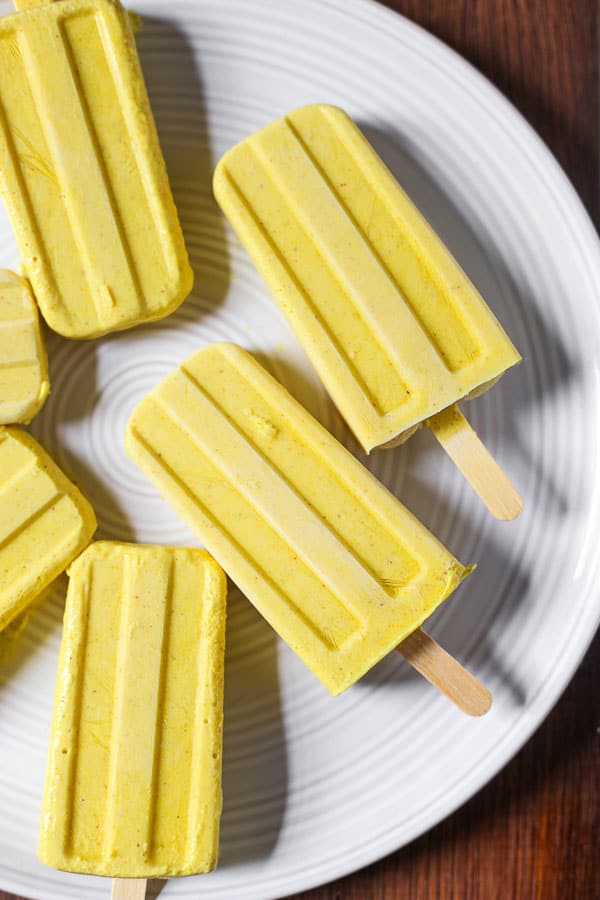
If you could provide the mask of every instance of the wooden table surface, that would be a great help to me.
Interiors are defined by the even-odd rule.
[[[325,887],[297,895],[293,900],[600,900],[600,641],[598,637],[560,702],[526,747],[492,782],[458,812],[414,843],[367,869]],[[595,0],[389,0],[385,4],[422,25],[463,54],[509,97],[547,142],[573,182],[595,222],[599,225],[600,203],[598,179],[598,8]],[[16,899],[0,890],[0,900]]]

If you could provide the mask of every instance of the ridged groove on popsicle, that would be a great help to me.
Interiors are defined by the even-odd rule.
[[[467,571],[340,445],[247,354],[233,345],[213,345],[190,358],[143,401],[129,420],[127,451],[159,486],[260,611],[333,693],[339,693],[394,647],[455,588]]]
[[[65,626],[48,771],[40,847],[40,856],[53,866],[114,876],[139,876],[188,874],[211,869],[216,861],[221,800],[220,787],[225,582],[223,574],[204,551],[96,543],[71,567]]]
[[[437,266],[416,234],[410,230],[406,218],[378,180],[386,169],[380,164],[376,175],[365,163],[365,146],[359,131],[347,134],[348,119],[337,110],[321,106],[318,111],[326,128],[315,128],[312,123],[305,124],[302,112],[285,118],[286,123],[380,266],[394,286],[398,299],[408,304],[414,316],[450,372],[465,368],[482,354],[482,347],[464,314],[460,315],[446,283],[441,279]],[[396,231],[388,229],[389,219],[395,223]],[[378,249],[378,243],[384,243],[384,250]]]
[[[0,629],[4,627],[56,577],[85,546],[91,537],[96,525],[94,514],[89,504],[33,439],[27,433],[15,428],[1,427],[0,432],[0,575]]]
[[[129,555],[124,557],[121,592],[121,607],[117,629],[115,673],[112,718],[102,853],[105,858],[117,857],[130,831],[139,839],[131,847],[128,863],[135,867],[143,865],[146,856],[153,857],[159,756],[156,751],[160,745],[164,717],[162,704],[168,647],[168,620],[172,598],[173,558],[166,565],[156,566],[153,560],[139,560]],[[144,634],[143,651],[152,662],[143,681],[138,683],[135,673],[140,660],[135,638],[137,632]],[[137,708],[148,712],[142,719],[136,719]]]
[[[517,362],[520,357],[479,294],[350,119],[341,110],[321,105],[302,108],[264,128],[224,155],[216,170],[214,184],[216,197],[290,321],[340,411],[366,450],[389,443],[434,413],[457,401]]]
[[[68,336],[88,337],[169,313],[191,290],[192,278],[134,46],[124,11],[112,3],[69,0],[31,10],[27,17],[8,17],[0,27],[0,59],[5,75],[0,80],[0,151],[4,173],[3,193],[16,229],[26,271],[33,284],[43,313],[53,328]],[[52,209],[53,233],[48,236],[48,209]],[[61,111],[52,112],[60,95]]]
[[[13,272],[0,269],[0,424],[27,423],[39,411],[49,391],[46,350],[40,332],[37,308],[27,283]]]
[[[235,421],[227,408],[228,386],[226,373],[222,371],[219,385],[212,385],[213,391],[206,390],[185,366],[163,389],[155,401],[165,416],[177,429],[183,441],[189,441],[193,453],[202,454],[204,464],[214,469],[214,486],[221,480],[232,483],[241,500],[239,515],[243,517],[246,504],[264,523],[264,532],[256,525],[257,554],[253,554],[237,540],[237,549],[260,570],[261,574],[293,609],[300,620],[329,650],[342,649],[349,639],[358,637],[365,627],[364,617],[353,609],[353,601],[377,595],[381,589],[393,596],[397,584],[403,587],[420,573],[420,563],[390,535],[390,553],[394,554],[395,579],[377,574],[361,554],[364,537],[356,533],[353,547],[340,522],[334,530],[331,522],[324,521],[318,507],[318,491],[312,491],[315,508],[297,488],[299,478],[303,476],[303,488],[310,491],[310,475],[321,460],[314,448],[306,447],[307,458],[301,469],[285,466],[285,450],[277,439],[285,426],[282,416],[266,405],[265,398],[254,392],[255,407],[262,401],[262,415],[249,406],[244,419]],[[263,540],[277,540],[282,546],[277,558],[281,560],[281,576],[275,577],[259,565],[259,543]],[[284,589],[287,560],[304,570],[307,580],[301,605]],[[183,489],[194,492],[194,501],[210,516],[216,527],[227,527],[219,522],[218,507],[211,507],[210,494],[178,479]],[[336,556],[344,558],[340,581],[334,584],[328,569]],[[227,457],[234,446],[243,457],[233,467],[227,463]],[[181,409],[182,399],[193,404],[194,414],[188,421]],[[337,514],[341,520],[348,507],[348,501],[341,493]],[[323,605],[318,594],[325,587],[327,591],[327,604]],[[210,453],[213,440],[222,448],[218,455]],[[290,527],[282,531],[278,521],[284,515]],[[270,455],[265,456],[265,446],[272,442]],[[235,526],[229,524],[229,534],[233,539]],[[333,476],[343,481],[343,476],[330,469]],[[280,504],[285,496],[286,510],[283,514]],[[247,381],[248,393],[252,393],[252,385]],[[209,440],[202,439],[205,433],[211,434]],[[260,485],[260,498],[255,492]]]
[[[30,88],[44,138],[47,156],[45,161],[55,180],[62,197],[77,255],[82,264],[90,298],[101,326],[109,321],[114,302],[110,295],[110,285],[122,285],[123,294],[131,300],[123,309],[123,315],[132,316],[141,304],[141,294],[116,210],[114,195],[100,147],[99,137],[93,125],[92,113],[93,103],[88,97],[81,76],[77,47],[82,29],[86,29],[88,38],[92,38],[96,17],[93,12],[73,19],[58,20],[56,29],[30,30],[18,35],[25,76]],[[70,110],[73,116],[47,117],[42,111],[51,107],[53,92],[62,97],[65,108]],[[98,230],[103,236],[101,243],[86,223],[86,208],[94,208]],[[43,63],[49,53],[52,59],[52,80],[48,79]],[[90,58],[94,48],[89,46]]]
[[[0,548],[13,541],[29,528],[32,522],[43,515],[61,496],[57,487],[37,465],[34,457],[11,474],[0,486]]]
[[[410,393],[392,359],[388,361],[385,379],[374,378],[372,368],[365,363],[369,352],[389,356],[386,336],[375,329],[372,334],[368,306],[336,266],[333,250],[322,243],[307,214],[299,207],[300,199],[293,196],[258,143],[249,145],[252,157],[248,162],[256,173],[256,189],[231,167],[224,167],[223,174],[253,223],[296,292],[299,299],[314,318],[315,324],[334,348],[341,364],[349,370],[366,398],[380,416],[384,416],[409,399]],[[285,219],[280,229],[265,227],[259,202],[280,199]],[[313,201],[320,184],[315,179],[305,189]],[[361,260],[361,246],[356,247],[357,266],[361,262],[368,273],[369,260]],[[293,313],[293,305],[282,298],[284,311]],[[304,253],[293,252],[301,244]]]
[[[200,385],[191,379],[197,392],[194,398],[194,405],[200,420],[211,429],[211,433],[224,449],[218,459],[213,458],[216,476],[234,482],[241,501],[240,512],[247,505],[261,521],[272,539],[278,531],[277,524],[278,505],[275,501],[278,490],[288,505],[290,520],[298,523],[296,527],[278,536],[281,547],[281,562],[290,558],[303,568],[307,582],[302,606],[287,592],[280,580],[261,567],[262,577],[269,580],[273,588],[281,594],[307,628],[330,649],[341,647],[362,628],[361,618],[355,614],[337,584],[333,585],[327,575],[326,560],[334,549],[330,533],[314,516],[307,526],[318,531],[318,538],[316,559],[306,552],[303,545],[301,524],[305,524],[308,509],[303,501],[279,474],[257,451],[252,442],[240,444],[237,430],[227,420],[215,399],[207,397]],[[177,394],[180,386],[175,381],[171,391],[162,396],[160,405],[185,437],[189,439],[195,451],[202,453],[206,465],[211,460],[210,445],[202,440],[201,431],[191,427],[177,411]],[[227,464],[226,453],[236,443],[243,456],[242,466],[250,484],[262,484],[268,497],[259,502],[242,482],[236,480],[235,470]],[[354,561],[350,554],[348,561],[358,582],[355,586],[355,591],[368,593],[369,587],[360,568],[353,565]],[[326,587],[328,594],[328,604],[325,609],[313,601],[313,593],[319,586]],[[249,561],[250,553],[238,540],[237,547]],[[214,519],[218,523],[218,513],[213,511]],[[200,495],[195,493],[197,503]]]

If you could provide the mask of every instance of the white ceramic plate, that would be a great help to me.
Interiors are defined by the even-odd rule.
[[[231,595],[227,657],[222,867],[210,876],[168,881],[160,896],[272,899],[329,880],[371,862],[417,837],[467,800],[510,759],[548,713],[579,663],[598,622],[599,435],[600,259],[595,233],[573,190],[547,150],[505,99],[460,58],[411,23],[366,0],[139,0],[138,7],[147,17],[138,44],[197,279],[194,294],[167,322],[85,344],[48,336],[53,393],[31,429],[83,486],[96,507],[102,537],[183,544],[194,539],[122,451],[124,424],[135,402],[192,350],[215,338],[237,341],[268,358],[273,371],[336,435],[356,449],[259,279],[225,227],[211,198],[210,175],[216,158],[236,141],[288,109],[317,100],[341,105],[360,122],[382,155],[474,279],[523,353],[524,363],[467,408],[471,420],[525,495],[525,513],[510,525],[493,521],[427,433],[419,434],[403,448],[374,455],[368,464],[464,562],[478,561],[479,569],[429,624],[432,632],[494,691],[494,711],[481,721],[468,720],[392,655],[343,697],[333,700],[234,590]],[[33,613],[18,643],[3,637],[0,695],[0,886],[35,898],[108,897],[107,881],[54,872],[37,863],[35,849],[64,590],[63,584]],[[0,219],[0,264],[16,266],[19,258],[5,218]]]

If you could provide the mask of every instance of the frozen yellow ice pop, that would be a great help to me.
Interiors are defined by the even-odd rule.
[[[40,330],[38,311],[27,282],[11,271],[0,269],[0,424],[28,423],[41,408],[49,392],[46,350]]]
[[[194,354],[151,392],[132,413],[126,435],[126,450],[200,536],[208,549],[267,620],[334,695],[346,689],[416,629],[457,586],[469,571],[391,494],[246,352],[232,344],[214,344]]]
[[[207,872],[216,866],[221,806],[221,775],[226,582],[222,569],[202,550],[96,542],[71,565],[59,666],[38,852],[43,862],[58,869],[116,877],[164,877]]]
[[[90,504],[41,447],[28,433],[17,427],[0,427],[0,630],[25,608],[86,547],[96,529],[96,519]]]
[[[164,316],[175,310],[191,290],[193,277],[179,224],[128,17],[117,0],[63,0],[38,4],[17,0],[22,11],[0,19],[0,187],[20,248],[24,270],[46,322],[56,331],[71,338],[89,338]]]
[[[214,187],[216,198],[271,290],[344,418],[366,451],[403,442],[421,423],[429,423],[444,445],[449,431],[455,434],[457,419],[431,418],[494,383],[503,372],[520,360],[519,354],[474,286],[352,121],[342,110],[326,105],[312,105],[277,120],[226,153],[216,168]],[[476,443],[475,436],[465,424],[467,438]],[[493,475],[487,459],[487,476]]]

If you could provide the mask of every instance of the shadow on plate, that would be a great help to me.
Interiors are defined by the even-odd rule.
[[[28,607],[7,626],[0,634],[0,695],[3,688],[43,645],[49,641],[61,626],[67,589],[67,576],[62,574],[43,590]]]
[[[282,717],[278,661],[278,639],[272,628],[267,624],[235,586],[228,583],[228,616],[225,673],[223,774],[223,815],[222,819],[219,868],[223,868],[268,857],[277,842],[285,811],[288,778],[286,743]]]
[[[275,377],[298,402],[364,464],[368,464],[366,455],[332,402],[326,398],[326,406],[327,416],[323,415],[324,409],[322,401],[327,395],[321,388],[315,390],[315,381],[308,374],[305,368],[297,365],[286,357],[274,354],[269,355],[250,348],[250,352],[255,359]]]
[[[461,588],[443,604],[426,625],[452,655],[485,660],[494,680],[498,679],[507,687],[513,704],[523,706],[527,700],[525,685],[517,672],[507,670],[489,635],[492,622],[501,630],[505,621],[510,621],[515,614],[517,605],[527,597],[529,578],[518,560],[509,558],[489,534],[481,534],[480,520],[474,521],[458,513],[444,497],[434,492],[430,487],[407,472],[402,484],[401,501],[426,525],[430,528],[433,509],[437,521],[452,524],[445,534],[436,533],[452,552],[461,558],[460,545],[476,545],[476,559],[463,559],[465,563],[477,562],[478,567]],[[314,385],[302,370],[286,360],[254,352],[255,358],[283,382],[294,396],[317,416],[319,411],[314,402]],[[400,682],[421,677],[397,654],[391,654],[365,675],[361,682],[368,685]],[[338,414],[334,412],[337,435],[362,462],[369,463]],[[482,585],[493,585],[493,607],[482,596]],[[464,635],[473,634],[475,638],[465,646]],[[403,454],[407,448],[398,448],[394,453]]]
[[[80,458],[69,453],[64,470],[78,485],[93,505],[97,517],[98,527],[92,540],[107,540],[127,542],[135,542],[136,538],[135,530],[120,503],[116,494],[106,482],[97,475],[95,471]]]
[[[145,896],[145,900],[155,900],[161,893],[167,884],[168,879],[164,879],[152,878],[147,881]]]
[[[97,400],[97,348],[94,341],[77,341],[65,338],[50,330],[44,321],[42,326],[47,349],[50,385],[50,393],[40,412],[33,420],[27,429],[43,444],[43,422],[76,422],[87,418],[94,410]],[[73,354],[77,354],[77,375],[75,384],[68,380],[65,371],[65,358]],[[63,386],[66,382],[71,389],[68,393],[68,403],[66,399]],[[82,356],[85,356],[83,365],[80,364]]]
[[[435,505],[440,521],[452,521],[452,534],[443,536],[449,550],[461,558],[456,542],[472,544],[477,537],[476,559],[460,559],[466,564],[477,562],[477,568],[465,581],[437,610],[423,626],[452,654],[468,665],[476,676],[478,663],[485,664],[491,671],[491,679],[500,681],[508,690],[512,704],[521,707],[527,700],[526,684],[517,671],[509,671],[496,651],[491,636],[492,628],[500,634],[516,615],[518,606],[526,600],[530,578],[517,559],[509,557],[488,534],[476,534],[477,524],[462,516],[443,499],[433,494],[429,486],[409,476],[404,485],[403,502],[425,525],[431,517],[431,510]],[[361,681],[369,685],[395,683],[421,677],[397,654],[393,653],[367,673]],[[488,599],[485,592],[486,587],[492,587],[492,596]]]
[[[180,308],[186,319],[199,319],[216,309],[224,299],[228,290],[230,271],[224,219],[212,195],[212,175],[216,161],[213,155],[203,95],[202,76],[193,49],[184,33],[169,20],[151,17],[142,17],[142,28],[135,37],[174,197],[195,276],[195,284],[191,295]]]
[[[525,286],[517,286],[503,259],[494,250],[493,239],[485,242],[475,233],[449,198],[443,186],[419,161],[419,150],[401,131],[385,132],[364,123],[359,123],[362,131],[394,175],[405,189],[479,289],[494,312],[503,323],[523,355],[523,363],[505,374],[493,391],[501,393],[502,407],[507,411],[493,426],[494,432],[506,437],[507,443],[517,448],[530,468],[534,467],[544,489],[559,512],[565,512],[566,500],[559,488],[531,457],[519,429],[527,427],[527,416],[540,405],[545,397],[576,376],[576,364],[568,355],[558,335],[552,331],[539,313],[536,298],[528,295]],[[477,427],[485,443],[489,425],[482,421]],[[432,436],[429,442],[432,448],[435,442]]]
[[[51,394],[39,416],[32,423],[30,430],[55,460],[65,474],[78,486],[94,508],[98,521],[98,527],[93,540],[105,539],[131,541],[135,540],[135,533],[110,484],[85,462],[81,456],[63,447],[54,447],[44,439],[44,424],[46,420],[56,425],[87,419],[93,415],[99,399],[99,389],[97,383],[97,350],[92,342],[86,342],[86,365],[78,370],[76,390],[69,391],[68,403],[63,403],[59,390]],[[52,384],[53,373],[61,364],[61,358],[50,353],[50,375]],[[122,440],[122,435],[115,434],[114,441]],[[63,343],[65,339],[55,336],[57,342]],[[78,341],[76,347],[83,346]],[[57,371],[57,383],[60,376]],[[75,346],[75,342],[67,342]]]
[[[426,525],[430,526],[433,509],[438,522],[451,523],[451,529],[440,537],[452,552],[461,558],[460,545],[476,546],[476,559],[463,559],[465,563],[477,562],[478,567],[456,594],[447,600],[428,622],[426,627],[438,637],[449,652],[459,657],[474,658],[474,675],[478,660],[485,661],[493,679],[501,681],[508,690],[513,704],[523,706],[527,700],[525,685],[517,672],[507,670],[489,635],[492,623],[501,631],[504,623],[514,618],[517,606],[527,598],[529,577],[517,560],[509,557],[489,535],[481,532],[480,520],[474,521],[458,513],[445,498],[438,495],[426,484],[407,473],[402,485],[402,502]],[[313,413],[319,415],[314,400],[314,387],[303,370],[286,360],[254,352],[255,358],[282,381],[294,396]],[[402,682],[421,677],[395,654],[391,654],[364,676],[361,683],[368,685]],[[361,454],[341,420],[337,423],[346,431],[342,438],[356,454]],[[484,585],[493,586],[493,597],[487,602],[481,591]],[[465,635],[474,635],[466,644]]]
[[[514,759],[465,805],[428,832],[400,849],[394,856],[393,865],[400,878],[406,877],[422,864],[429,865],[432,859],[440,860],[446,850],[456,859],[469,852],[478,853],[498,838],[498,847],[506,847],[506,833],[518,828],[518,840],[527,841],[527,830],[518,823],[530,822],[529,831],[537,840],[538,816],[547,815],[557,829],[553,811],[566,802],[564,798],[574,780],[581,785],[581,797],[577,802],[577,812],[573,813],[574,833],[563,841],[564,847],[551,846],[555,850],[573,854],[574,841],[581,841],[583,821],[590,837],[586,850],[589,869],[582,863],[578,871],[593,873],[597,867],[592,836],[596,796],[593,790],[584,798],[587,760],[591,763],[597,743],[598,701],[597,683],[600,652],[600,635],[597,636],[575,676],[554,708]],[[597,879],[579,880],[579,894],[572,880],[573,890],[564,890],[563,879],[558,879],[556,897],[597,898]],[[363,873],[366,885],[376,876],[368,869]],[[560,853],[554,871],[562,872]],[[502,849],[497,854],[497,865],[502,865]],[[504,895],[514,896],[508,887]],[[582,887],[584,883],[589,884],[590,891]]]

